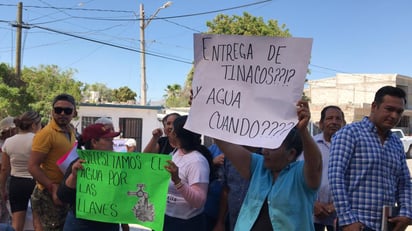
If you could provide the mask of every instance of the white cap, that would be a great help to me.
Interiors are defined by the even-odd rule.
[[[113,125],[113,121],[109,118],[107,117],[102,117],[98,118],[95,122],[95,124],[99,123],[103,124],[107,125],[105,124],[109,124]]]
[[[4,131],[2,130],[7,130],[11,128],[14,128],[15,126],[14,122],[14,118],[10,116],[9,116],[5,118],[0,121],[0,132]]]
[[[136,140],[131,138],[129,139],[127,139],[126,143],[125,141],[125,145],[131,147],[135,147],[136,145]]]

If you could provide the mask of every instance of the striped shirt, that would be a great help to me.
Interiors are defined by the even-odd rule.
[[[328,178],[332,192],[334,204],[338,214],[339,222],[341,226],[359,222],[374,230],[381,230],[381,223],[382,209],[384,205],[395,205],[395,203],[401,206],[400,215],[412,218],[412,191],[409,171],[406,162],[404,150],[400,139],[389,131],[383,146],[381,143],[375,125],[365,116],[362,121],[353,123],[342,128],[333,136],[329,162]]]

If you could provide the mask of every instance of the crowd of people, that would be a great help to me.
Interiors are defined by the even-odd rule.
[[[312,137],[308,129],[311,117],[308,102],[299,100],[296,105],[297,125],[291,129],[279,147],[273,149],[244,146],[217,139],[209,148],[202,144],[201,135],[184,128],[187,117],[174,113],[166,115],[162,120],[163,128],[154,128],[151,139],[142,152],[172,155],[164,168],[170,175],[163,230],[168,231],[241,231],[245,230],[330,231],[377,231],[382,229],[382,215],[384,206],[398,207],[399,214],[387,219],[394,231],[405,230],[412,222],[412,190],[411,179],[401,141],[389,130],[398,124],[406,107],[406,93],[400,88],[385,85],[377,91],[373,100],[369,116],[365,116],[361,121],[346,125],[344,113],[339,107],[330,104],[322,109],[319,125],[321,133]],[[76,102],[70,94],[59,94],[52,103],[51,121],[42,129],[38,112],[28,111],[14,118],[8,117],[0,121],[1,136],[0,207],[0,230],[23,230],[26,214],[30,203],[33,216],[33,226],[35,230],[63,230],[67,231],[94,230],[129,230],[129,225],[88,220],[76,218],[76,176],[83,168],[84,159],[75,159],[64,174],[55,163],[77,143],[79,148],[90,150],[104,150],[113,151],[113,139],[119,136],[109,118],[102,118],[89,125],[77,136],[71,121],[76,115]],[[125,144],[128,152],[136,152],[136,140],[128,139]],[[11,215],[7,212],[6,201],[10,203]]]

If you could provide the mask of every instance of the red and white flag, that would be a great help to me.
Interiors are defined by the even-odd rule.
[[[71,150],[70,150],[57,161],[56,163],[64,175],[67,169],[74,160],[78,158],[77,147],[77,142],[75,142]]]

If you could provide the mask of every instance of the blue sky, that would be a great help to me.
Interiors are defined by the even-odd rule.
[[[145,30],[146,52],[166,57],[162,58],[146,55],[147,100],[155,101],[161,99],[168,85],[177,83],[183,85],[193,62],[193,34],[206,31],[206,21],[211,21],[217,14],[238,15],[246,12],[266,20],[273,19],[287,26],[294,37],[314,38],[313,43],[309,79],[316,79],[334,76],[337,73],[396,73],[412,77],[412,27],[408,24],[412,23],[412,2],[408,0],[385,1],[381,0],[353,0],[339,1],[311,0],[307,1],[289,0],[255,1],[247,0],[174,0],[172,5],[158,13],[158,19],[152,20]],[[126,50],[80,39],[34,27],[23,32],[23,50],[22,65],[28,67],[37,67],[42,64],[47,65],[56,64],[63,70],[71,68],[77,70],[74,79],[87,83],[103,83],[112,88],[127,86],[140,95],[140,57],[139,36],[139,21],[135,20],[139,15],[139,4],[144,3],[146,17],[150,16],[167,1],[151,0],[136,1],[128,0],[63,0],[31,0],[23,2],[23,22],[45,28],[111,44],[130,49]],[[15,66],[15,28],[8,23],[16,20],[17,1],[0,1],[0,61]]]

